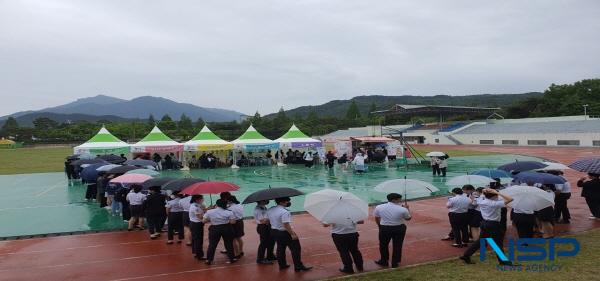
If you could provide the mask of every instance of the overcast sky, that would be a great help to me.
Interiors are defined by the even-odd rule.
[[[263,114],[275,111],[281,106],[287,109],[368,94],[403,95],[514,93],[543,90],[552,83],[568,83],[587,78],[600,77],[600,0],[561,1],[478,1],[351,1],[347,0],[275,1],[157,1],[64,1],[44,0],[34,1],[0,0],[0,115],[63,104],[78,98],[102,94],[129,99],[143,95],[159,96],[202,106],[227,108],[249,113],[259,110]]]

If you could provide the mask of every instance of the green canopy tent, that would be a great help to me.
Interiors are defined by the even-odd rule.
[[[284,135],[274,141],[279,143],[280,147],[287,148],[313,148],[322,147],[322,141],[308,137],[305,133],[303,133],[294,123],[291,127]]]
[[[124,154],[130,154],[130,145],[124,142],[113,135],[103,126],[98,133],[86,142],[74,148],[74,154],[89,154],[94,155],[117,154],[115,155]]]
[[[269,150],[279,150],[279,144],[261,135],[251,124],[248,129],[239,137],[235,140],[231,142],[236,150],[250,152],[263,152]],[[234,155],[234,163],[231,168],[239,168],[235,163],[235,152]]]
[[[131,146],[132,153],[171,153],[171,152],[179,154],[183,151],[183,144],[179,143],[175,141],[165,134],[156,126],[143,139],[136,143]]]

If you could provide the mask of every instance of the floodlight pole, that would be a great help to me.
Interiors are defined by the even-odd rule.
[[[584,109],[584,117],[586,121],[587,119],[587,108],[589,105],[590,104],[585,104],[583,105]]]

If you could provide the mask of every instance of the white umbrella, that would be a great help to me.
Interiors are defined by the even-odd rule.
[[[366,219],[368,216],[368,204],[353,194],[351,193],[328,189],[324,189],[307,195],[304,204],[304,209],[318,220],[322,222],[331,223],[338,223],[357,222]]]
[[[507,188],[500,191],[503,194],[512,197],[513,201],[509,205],[510,207],[525,210],[529,210],[538,211],[547,207],[554,205],[554,199],[551,193],[545,191],[536,187],[528,186],[512,186]]]
[[[121,166],[122,165],[112,164],[108,164],[106,165],[98,167],[100,168],[95,169],[100,172],[101,171],[107,172],[108,171],[114,168]]]
[[[544,164],[548,165],[548,166],[537,170],[548,171],[559,171],[571,169],[568,166],[561,163],[549,162],[541,162]]]
[[[433,185],[424,181],[408,179],[397,179],[393,180],[389,180],[381,183],[376,186],[374,190],[379,192],[386,193],[398,193],[404,195],[404,199],[426,197],[431,195],[431,193],[439,191],[439,189]]]
[[[428,153],[425,155],[428,157],[442,157],[446,155],[446,153],[437,151],[433,151]]]
[[[446,182],[447,185],[452,186],[458,187],[470,184],[476,187],[483,186],[483,187],[488,186],[490,183],[495,181],[491,178],[479,175],[463,175],[461,176],[457,176],[450,179]]]

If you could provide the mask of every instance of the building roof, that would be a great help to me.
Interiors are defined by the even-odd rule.
[[[476,124],[456,133],[457,135],[464,134],[529,134],[544,133],[549,134],[572,133],[600,133],[600,120],[587,120],[585,121],[565,121],[543,122],[504,123],[498,123]]]
[[[392,142],[396,140],[390,138],[384,137],[353,137],[352,140],[369,143],[375,143]]]
[[[391,108],[387,110],[376,111],[372,113],[378,114],[391,115],[389,114],[406,115],[419,115],[442,114],[490,114],[496,112],[501,108],[480,107],[458,106],[430,105],[416,105],[396,104]]]

